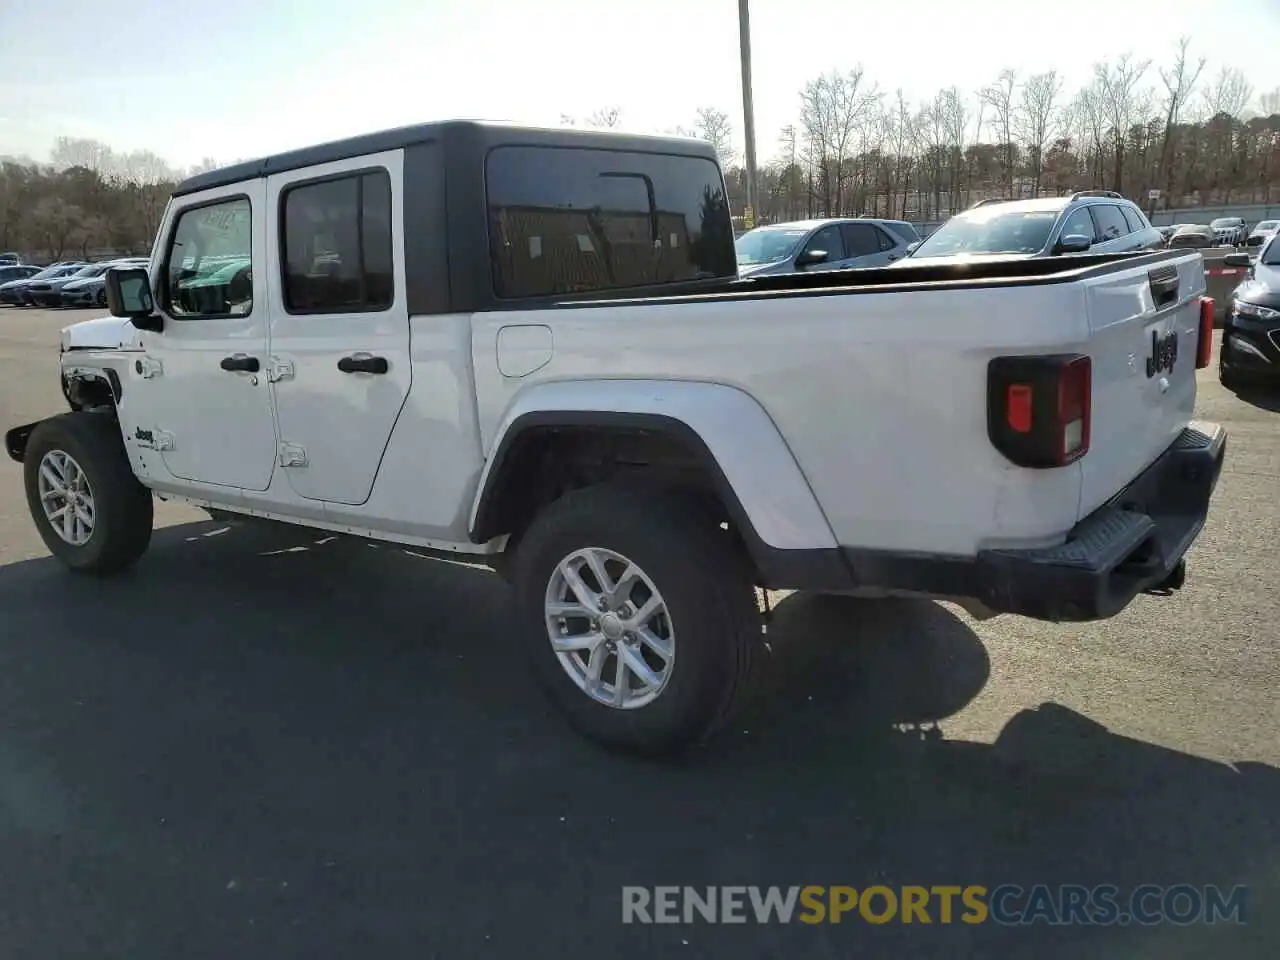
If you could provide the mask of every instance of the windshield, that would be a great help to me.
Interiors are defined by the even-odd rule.
[[[755,264],[772,262],[784,259],[790,255],[808,233],[808,229],[759,228],[746,233],[735,242],[738,264]]]
[[[1271,240],[1264,249],[1259,259],[1262,264],[1268,266],[1280,266],[1280,234]]]
[[[1280,221],[1270,220],[1258,223],[1254,230],[1260,231],[1275,230],[1280,223]]]
[[[961,254],[1037,253],[1042,250],[1058,217],[1058,211],[997,212],[980,210],[953,217],[921,243],[912,256],[918,258]]]
[[[72,278],[88,278],[97,276],[102,273],[105,268],[101,265],[91,265],[80,268],[71,274]]]
[[[1236,226],[1241,223],[1240,218],[1220,218],[1212,221],[1209,227],[1216,229]]]

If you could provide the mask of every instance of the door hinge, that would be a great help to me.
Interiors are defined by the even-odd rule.
[[[301,445],[284,442],[279,445],[279,462],[282,467],[306,467],[308,462],[305,450]]]
[[[294,377],[295,373],[294,363],[290,360],[272,357],[268,363],[267,374],[269,382],[277,382],[284,379],[290,379]]]
[[[135,360],[135,372],[144,379],[149,379],[159,375],[163,372],[163,366],[160,360],[146,356]]]

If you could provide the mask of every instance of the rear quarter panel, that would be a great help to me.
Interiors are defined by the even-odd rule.
[[[1058,542],[1076,520],[1080,497],[1081,465],[1039,472],[1017,468],[1000,456],[988,441],[986,423],[986,367],[992,356],[1014,353],[1088,352],[1089,325],[1084,291],[1079,284],[1057,284],[822,294],[683,302],[651,302],[478,314],[473,317],[473,344],[479,421],[485,453],[492,452],[496,428],[512,401],[533,383],[590,377],[705,381],[744,389],[762,405],[796,459],[840,544],[915,552],[969,555],[982,546],[1042,545]],[[545,366],[522,378],[504,377],[498,363],[498,331],[512,324],[544,324],[552,330],[553,354]]]

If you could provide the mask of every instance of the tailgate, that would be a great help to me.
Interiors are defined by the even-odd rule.
[[[1149,261],[1139,267],[1083,280],[1091,335],[1092,379],[1091,439],[1089,452],[1082,460],[1081,519],[1104,504],[1160,456],[1176,439],[1193,416],[1196,388],[1196,360],[1200,312],[1199,299],[1205,289],[1202,257],[1196,251],[1151,266]]]

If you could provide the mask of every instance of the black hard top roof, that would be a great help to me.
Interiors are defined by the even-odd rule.
[[[179,196],[273,174],[374,153],[398,149],[459,134],[478,138],[487,146],[526,144],[568,147],[588,147],[647,152],[669,152],[715,159],[714,149],[709,142],[685,137],[662,137],[569,128],[541,128],[489,121],[449,120],[388,129],[243,162],[192,176],[178,184],[172,195]]]

